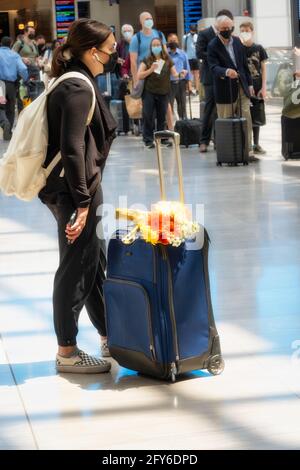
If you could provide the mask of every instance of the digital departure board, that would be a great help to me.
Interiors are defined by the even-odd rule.
[[[61,39],[61,38],[65,37],[68,33],[68,29],[70,25],[75,19],[75,0],[55,0],[56,27],[57,33],[57,38]]]

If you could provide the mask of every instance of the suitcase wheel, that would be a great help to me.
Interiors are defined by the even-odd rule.
[[[220,167],[222,167],[222,163],[221,162],[217,162],[216,165]]]
[[[207,368],[208,372],[215,376],[218,375],[219,375],[223,372],[225,367],[225,363],[221,355],[214,355],[209,358],[208,364]]]
[[[243,165],[244,166],[248,166],[250,164],[248,162],[244,162]]]

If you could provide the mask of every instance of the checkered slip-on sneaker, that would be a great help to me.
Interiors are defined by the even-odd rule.
[[[63,357],[57,354],[56,357],[56,368],[57,372],[63,373],[96,374],[102,373],[109,372],[111,368],[111,364],[104,360],[93,357],[78,349],[77,355],[67,358]]]
[[[100,346],[100,353],[101,357],[111,357],[111,356],[108,345],[107,341],[101,341]]]

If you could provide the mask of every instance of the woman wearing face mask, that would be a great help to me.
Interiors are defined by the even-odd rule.
[[[154,148],[154,118],[156,110],[157,126],[157,131],[165,130],[166,116],[168,105],[170,89],[170,81],[171,75],[177,79],[179,76],[173,62],[165,51],[161,39],[153,39],[151,43],[151,55],[143,61],[140,66],[138,72],[138,80],[145,80],[143,99],[143,138],[146,148],[150,149]],[[165,142],[166,146],[172,144]]]
[[[17,40],[12,49],[19,54],[27,67],[28,71],[29,79],[36,81],[40,81],[40,69],[38,61],[39,53],[38,47],[35,42],[36,33],[34,27],[26,26],[23,37]],[[21,111],[23,106],[22,105],[21,100],[19,100],[18,105],[19,111]]]
[[[263,46],[254,43],[253,35],[254,31],[254,25],[250,22],[246,22],[240,25],[240,37],[245,47],[248,61],[248,66],[252,77],[255,95],[258,98],[265,100],[267,95],[267,71],[266,62],[269,56]],[[253,149],[255,154],[262,155],[267,152],[259,145],[260,126],[253,126],[253,132],[254,144]]]
[[[119,58],[119,75],[123,78],[128,79],[130,75],[130,58],[129,49],[130,45],[134,32],[133,28],[130,24],[126,24],[121,27],[122,38],[117,45],[117,50]]]
[[[24,30],[24,34],[22,39],[18,39],[14,45],[13,50],[18,53],[21,57],[24,63],[29,67],[33,67],[37,65],[37,59],[40,54],[37,46],[34,40],[35,38],[35,28],[27,26]]]
[[[114,36],[106,25],[89,19],[80,19],[71,25],[66,43],[54,51],[52,63],[52,76],[56,78],[67,72],[79,72],[89,80],[90,84],[79,78],[70,78],[60,83],[48,97],[47,110],[49,133],[49,142],[45,168],[60,151],[62,157],[48,178],[45,188],[40,192],[39,197],[48,207],[54,216],[58,226],[59,252],[60,257],[59,266],[55,276],[53,297],[54,325],[58,343],[58,352],[56,360],[57,372],[98,373],[109,371],[111,366],[109,362],[89,356],[77,347],[78,320],[81,310],[85,306],[90,319],[101,337],[100,343],[102,356],[109,356],[107,345],[103,300],[102,285],[105,275],[105,258],[103,242],[97,235],[101,218],[96,210],[102,203],[101,179],[108,153],[115,134],[116,124],[97,88],[94,77],[109,71],[114,67],[117,59]],[[87,123],[93,100],[92,85],[96,98],[96,104],[92,119],[88,126]],[[72,224],[68,224],[72,214],[76,214]]]

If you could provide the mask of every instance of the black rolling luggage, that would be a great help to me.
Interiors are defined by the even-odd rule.
[[[247,120],[242,117],[242,110],[240,92],[238,97],[239,103],[239,116],[235,118],[234,113],[232,93],[232,84],[230,78],[230,85],[232,108],[232,117],[227,119],[217,119],[215,123],[215,140],[217,155],[217,165],[222,166],[223,163],[233,166],[237,166],[239,164],[248,165],[249,159]]]
[[[281,121],[282,125],[282,155],[286,160],[291,159],[300,159],[300,131],[299,133],[300,125],[300,118],[293,119],[282,115]]]
[[[175,125],[175,132],[179,133],[180,137],[180,145],[184,145],[186,148],[190,145],[200,145],[201,134],[202,130],[202,119],[197,119],[192,117],[192,111],[190,93],[189,95],[190,119],[185,119],[177,121]]]

